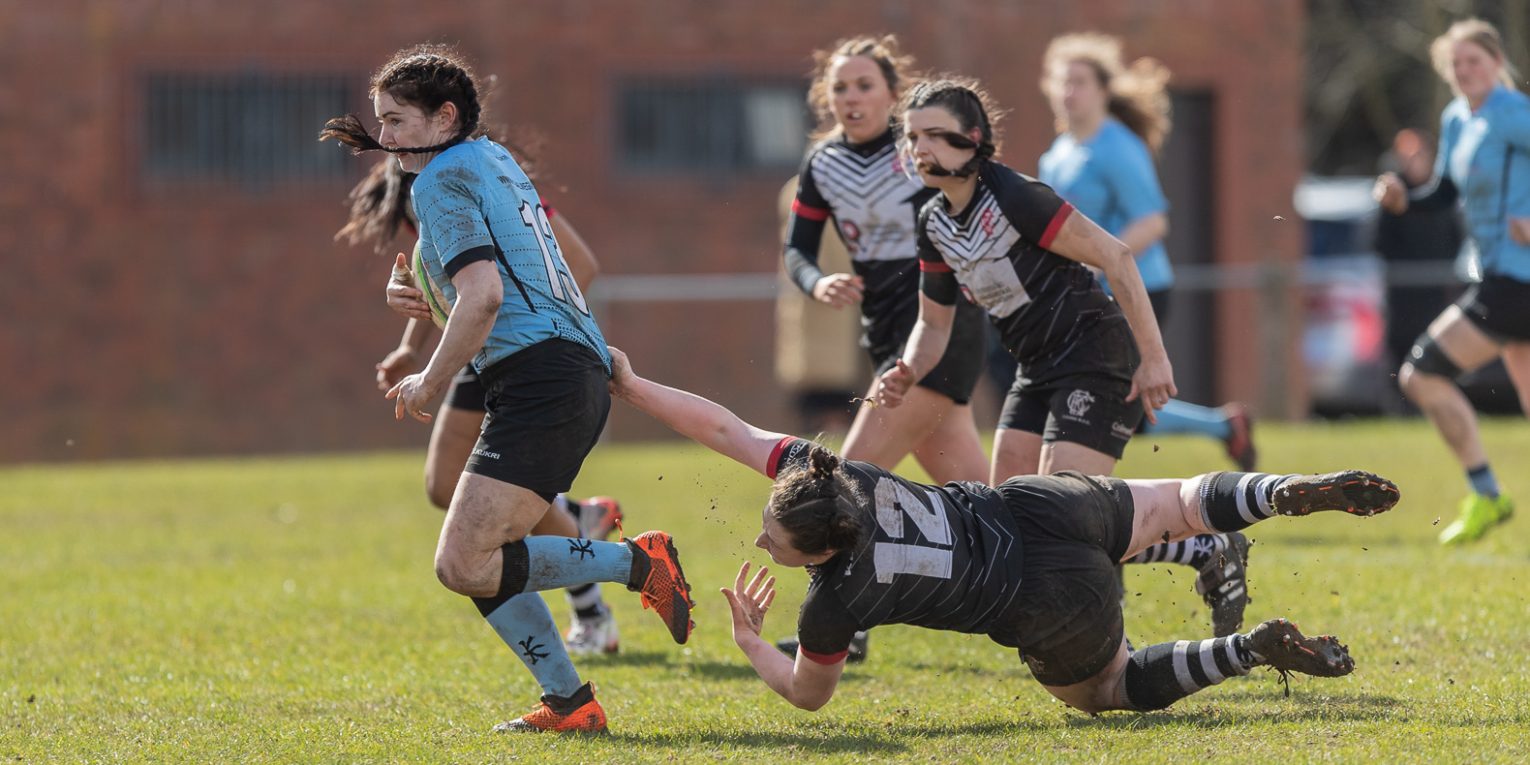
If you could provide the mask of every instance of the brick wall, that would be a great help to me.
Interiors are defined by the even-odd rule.
[[[0,261],[8,278],[6,323],[0,330],[0,393],[10,405],[0,461],[422,446],[425,427],[397,422],[372,385],[372,366],[395,342],[401,325],[381,305],[388,258],[330,243],[348,181],[266,188],[153,185],[141,178],[142,73],[155,69],[349,72],[358,83],[394,49],[419,40],[452,40],[498,82],[489,117],[542,133],[543,193],[578,227],[609,273],[768,272],[779,257],[774,198],[784,175],[735,178],[652,177],[619,170],[614,153],[614,86],[619,77],[633,73],[710,71],[795,77],[807,71],[811,49],[862,30],[897,32],[924,67],[978,75],[1008,111],[1003,159],[1028,172],[1051,137],[1051,118],[1035,86],[1040,54],[1050,35],[1081,27],[1130,34],[1129,53],[1161,57],[1182,85],[1210,89],[1217,95],[1216,216],[1219,257],[1230,262],[1299,259],[1302,237],[1287,208],[1302,167],[1300,137],[1303,13],[1299,0],[1250,3],[1089,0],[1062,5],[1014,2],[842,2],[708,2],[693,0],[432,3],[362,2],[239,4],[214,0],[61,2],[0,4],[0,70],[6,71],[0,131],[10,162],[0,192]],[[772,383],[769,303],[668,305],[609,304],[600,317],[610,339],[660,378],[718,398],[763,424],[790,425],[786,398]],[[1295,411],[1303,401],[1296,342],[1272,349],[1240,340],[1260,333],[1260,316],[1232,295],[1219,306],[1222,395],[1261,402],[1267,412]],[[660,433],[650,421],[618,407],[611,431],[619,437]]]

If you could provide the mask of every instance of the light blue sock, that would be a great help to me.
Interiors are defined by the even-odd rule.
[[[1474,492],[1483,496],[1496,499],[1500,493],[1500,488],[1493,472],[1489,464],[1485,463],[1480,466],[1467,471],[1467,478]]]
[[[632,551],[629,544],[550,536],[530,536],[523,539],[527,556],[527,573],[524,591],[531,592],[569,587],[594,582],[613,582],[626,585],[631,575]]]
[[[1221,440],[1226,440],[1231,437],[1232,429],[1227,417],[1218,409],[1192,404],[1177,400],[1170,400],[1167,405],[1156,413],[1157,423],[1147,425],[1142,432],[1157,434],[1178,434],[1182,433],[1201,434]]]
[[[545,693],[565,697],[573,695],[583,684],[568,655],[550,610],[542,596],[533,592],[511,597],[486,614],[485,618],[502,639],[525,664]]]

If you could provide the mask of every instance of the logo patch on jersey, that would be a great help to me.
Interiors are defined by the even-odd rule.
[[[1069,412],[1074,418],[1083,418],[1095,400],[1095,395],[1085,390],[1079,389],[1071,392],[1066,401]]]
[[[787,448],[783,456],[778,464],[785,466],[800,461],[805,460],[810,445],[809,442],[799,439],[794,439]]]
[[[841,220],[839,226],[842,238],[848,249],[853,252],[857,250],[861,236],[861,230],[853,221],[847,220]]]
[[[980,225],[986,236],[992,236],[994,232],[994,219],[993,208],[989,207],[984,210],[980,218]]]

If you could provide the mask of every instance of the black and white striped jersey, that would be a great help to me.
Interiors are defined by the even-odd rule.
[[[858,508],[864,532],[860,544],[809,570],[813,578],[799,616],[798,633],[802,655],[828,665],[843,659],[855,631],[885,624],[900,623],[983,635],[1000,628],[1019,595],[1021,580],[1021,547],[1017,525],[1002,495],[983,484],[958,482],[935,486],[914,483],[869,463],[846,461],[841,466],[867,500]],[[772,477],[785,470],[807,467],[812,442],[790,437],[782,440],[767,463]]]
[[[868,348],[876,358],[898,352],[917,314],[918,274],[915,225],[920,207],[937,192],[905,173],[896,148],[893,130],[865,144],[851,144],[842,136],[824,140],[811,150],[802,166],[787,247],[789,267],[798,286],[810,294],[814,282],[823,275],[816,270],[818,237],[824,222],[831,218],[851,257],[853,270],[866,283],[861,307]],[[794,249],[797,264],[792,266]]]
[[[969,298],[987,310],[1005,345],[1029,375],[1064,359],[1072,350],[1104,324],[1126,321],[1124,315],[1084,265],[1047,249],[1074,209],[1044,183],[990,160],[979,169],[975,193],[965,209],[951,214],[943,194],[931,199],[921,210],[918,226],[919,258],[927,295],[938,300],[949,291],[938,284],[953,277]]]

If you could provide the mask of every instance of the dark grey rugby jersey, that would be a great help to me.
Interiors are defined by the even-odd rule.
[[[799,287],[809,293],[820,272],[802,266],[803,261],[816,267],[818,238],[823,224],[831,217],[852,259],[852,269],[866,282],[861,310],[868,348],[876,359],[899,351],[917,315],[918,273],[915,227],[920,207],[937,192],[904,172],[897,151],[892,130],[865,144],[850,144],[843,136],[829,139],[815,146],[803,162],[788,240],[788,252],[795,250],[799,263],[791,270]]]
[[[944,194],[931,199],[920,211],[918,234],[920,266],[926,282],[924,293],[939,301],[941,292],[935,282],[953,276],[969,297],[988,311],[1006,347],[1030,375],[1065,358],[1073,349],[1108,322],[1125,322],[1124,315],[1084,265],[1047,249],[1073,209],[1047,185],[996,162],[985,162],[979,171],[975,193],[964,211],[949,213]]]
[[[826,665],[842,660],[855,631],[884,624],[903,623],[938,629],[986,635],[998,624],[1020,594],[1021,548],[1017,527],[1003,498],[995,491],[979,483],[955,482],[938,487],[914,483],[868,463],[845,461],[841,466],[868,500],[859,510],[864,531],[861,544],[810,570],[813,579],[799,616],[798,634],[803,655]],[[780,442],[768,463],[772,477],[786,470],[805,468],[812,442],[789,437]]]

